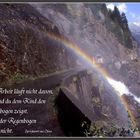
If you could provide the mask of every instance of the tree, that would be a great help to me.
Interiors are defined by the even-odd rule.
[[[121,15],[121,19],[123,24],[123,27],[127,28],[128,26],[128,22],[125,14],[124,11]]]
[[[125,14],[124,11],[121,15],[122,22],[127,24],[128,22]]]
[[[114,5],[114,9],[111,17],[115,22],[119,22],[118,23],[121,27],[122,22],[121,19],[121,15],[118,8],[115,6]]]
[[[121,17],[120,14],[119,9],[115,6],[114,5],[114,9],[113,13],[115,17],[120,18]]]
[[[113,20],[113,14],[112,10],[109,9],[108,12],[109,17]]]

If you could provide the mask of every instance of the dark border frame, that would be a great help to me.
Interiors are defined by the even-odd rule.
[[[0,0],[0,3],[19,3],[34,2],[51,2],[51,3],[53,2],[57,3],[70,2],[75,2],[73,3],[78,2],[97,2],[95,3],[104,2],[102,3],[111,2],[109,3],[114,2],[128,2],[126,3],[131,2],[131,3],[136,2],[140,2],[140,0]]]

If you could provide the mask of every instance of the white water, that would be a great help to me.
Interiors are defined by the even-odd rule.
[[[137,101],[139,104],[140,102],[140,97],[138,97],[132,93],[131,93],[127,87],[123,82],[114,80],[115,79],[108,78],[107,79],[109,83],[118,93],[120,97],[125,94],[126,95],[132,96],[136,102]]]

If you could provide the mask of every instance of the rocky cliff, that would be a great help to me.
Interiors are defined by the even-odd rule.
[[[75,61],[70,61],[74,59],[63,46],[60,47],[49,39],[46,35],[46,33],[53,33],[60,36],[59,30],[53,23],[43,16],[36,10],[31,6],[27,4],[1,4],[0,7],[0,49],[1,54],[0,59],[0,84],[6,83],[12,83],[16,81],[20,81],[24,79],[28,79],[41,75],[50,73],[69,68],[69,67],[74,66]]]

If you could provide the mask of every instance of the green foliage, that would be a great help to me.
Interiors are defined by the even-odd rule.
[[[120,42],[121,43],[127,47],[127,48],[131,49],[133,48],[132,39],[131,40],[132,36],[130,30],[129,31],[128,23],[125,13],[121,13],[121,15],[117,7],[115,6],[113,11],[109,10],[108,9],[108,14],[109,18],[110,19],[106,20],[106,25],[108,29],[112,31],[116,35]],[[110,24],[109,21],[111,18],[112,22]]]
[[[11,81],[11,83],[20,83],[27,80],[35,80],[37,77],[30,76],[19,73],[16,73],[16,74],[12,76]]]
[[[122,128],[114,124],[113,123],[109,124],[103,121],[92,122],[90,125],[85,121],[84,121],[81,126],[83,128],[85,136],[101,137],[117,137],[115,136],[124,137],[133,137],[135,133],[136,132],[140,130],[137,128],[126,128],[122,127]]]
[[[119,9],[115,6],[113,11],[109,10],[109,14],[110,18],[122,28],[124,27],[124,24],[127,24],[127,20],[125,14],[125,13],[120,14]]]

